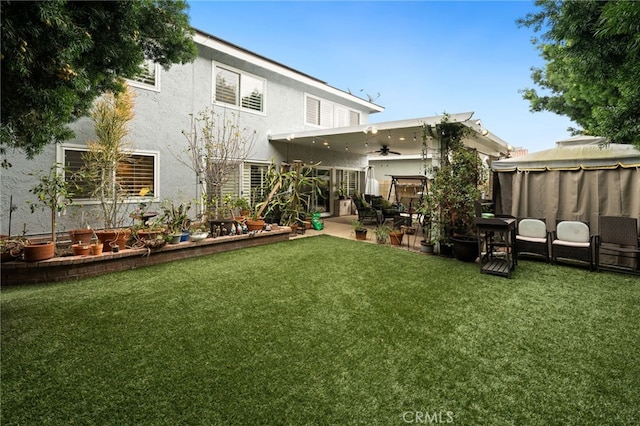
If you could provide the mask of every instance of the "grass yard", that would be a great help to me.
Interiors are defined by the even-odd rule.
[[[68,283],[5,289],[1,291],[1,424],[6,425],[58,425],[62,424],[147,425],[204,424],[208,425],[341,424],[398,425],[443,422],[458,424],[637,424],[640,414],[640,285],[639,278],[522,260],[512,279],[481,275],[473,264],[326,236],[321,236],[204,257]]]

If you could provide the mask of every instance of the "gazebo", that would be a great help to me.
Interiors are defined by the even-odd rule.
[[[638,218],[640,224],[640,152],[634,146],[610,143],[603,138],[583,136],[559,141],[555,148],[519,157],[494,161],[491,165],[494,175],[494,199],[497,213],[521,217],[545,218],[549,229],[553,231],[557,219],[589,221],[593,233],[598,233],[598,216],[622,216]]]

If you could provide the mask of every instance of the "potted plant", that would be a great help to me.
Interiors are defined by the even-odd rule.
[[[74,256],[84,256],[89,255],[91,251],[91,247],[90,244],[80,243],[75,243],[77,244],[72,244],[72,252]]]
[[[185,203],[175,204],[167,200],[162,204],[163,214],[162,219],[167,227],[168,233],[171,237],[171,243],[176,243],[181,241],[185,232],[188,232],[190,221],[188,217],[188,212],[191,207],[191,203]]]
[[[464,146],[463,139],[474,130],[460,123],[448,122],[448,115],[444,114],[442,121],[434,129],[429,126],[424,126],[423,137],[434,137],[439,143],[441,166],[433,180],[429,197],[429,202],[436,207],[434,218],[438,228],[438,238],[441,250],[448,245],[453,245],[454,254],[461,260],[474,261],[478,255],[477,239],[475,235],[474,222],[475,214],[474,201],[480,198],[480,191],[478,187],[484,179],[484,170],[477,151]]]
[[[352,226],[357,240],[366,240],[367,236],[367,230],[364,226],[362,222],[358,220],[354,220],[352,223]]]
[[[202,223],[195,225],[193,223],[191,227],[190,240],[195,242],[204,240],[208,237],[208,233],[206,227],[203,223]]]
[[[161,218],[158,218],[154,220],[148,221],[143,225],[138,225],[133,227],[132,232],[133,239],[135,240],[135,245],[151,248],[158,248],[163,246],[165,242],[166,227]]]
[[[123,222],[123,199],[127,194],[125,189],[121,186],[117,177],[117,171],[130,157],[126,149],[128,144],[125,139],[129,133],[129,122],[133,119],[134,111],[133,92],[127,87],[125,91],[115,95],[107,93],[97,101],[91,112],[91,117],[94,123],[94,128],[97,138],[87,142],[88,150],[83,156],[84,166],[78,174],[91,197],[97,199],[103,220],[103,229],[95,232],[99,239],[108,245],[114,244],[123,250],[132,230],[119,228]]]
[[[430,198],[428,196],[423,198],[421,204],[417,207],[416,212],[419,216],[421,220],[422,233],[423,239],[420,241],[421,245],[421,251],[424,253],[430,254],[434,253],[435,245],[432,239],[432,225],[431,220],[432,214],[432,210],[430,202]]]
[[[404,232],[400,229],[396,229],[390,228],[388,231],[388,235],[390,244],[394,246],[400,246],[402,243]]]
[[[14,260],[19,258],[22,256],[25,244],[27,244],[27,239],[20,237],[14,237],[4,236],[0,241],[0,260],[3,262]]]
[[[374,234],[376,238],[377,243],[380,244],[386,244],[389,240],[389,231],[392,229],[388,226],[383,224],[378,224],[374,229]]]
[[[285,163],[282,164],[279,172],[275,173],[275,166],[270,168],[273,172],[268,180],[270,187],[270,191],[265,203],[267,215],[278,212],[280,216],[280,224],[287,226],[296,226],[304,221],[307,216],[307,207],[311,196],[315,193],[316,196],[322,197],[322,186],[327,183],[315,175],[314,170],[318,164],[310,165],[305,165],[302,161],[296,160],[292,165]]]
[[[43,260],[54,257],[56,244],[56,220],[57,214],[63,210],[67,206],[71,204],[73,195],[71,191],[69,183],[61,173],[63,167],[58,163],[54,163],[51,167],[48,174],[39,174],[39,180],[38,184],[28,191],[36,195],[37,201],[36,203],[29,202],[32,214],[39,207],[43,209],[49,209],[51,213],[51,240],[47,242],[43,242],[39,243],[31,242],[24,246],[24,258],[28,261],[34,261]]]

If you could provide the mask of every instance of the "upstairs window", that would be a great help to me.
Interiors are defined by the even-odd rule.
[[[215,92],[213,97],[214,101],[237,107],[242,110],[257,112],[264,112],[265,80],[233,69],[214,65],[215,81]]]
[[[305,124],[327,128],[355,126],[360,124],[360,113],[343,106],[308,95],[305,95]]]
[[[135,87],[151,90],[160,91],[160,66],[151,60],[145,60],[140,66],[140,71],[138,75],[130,79],[129,80],[130,84]]]

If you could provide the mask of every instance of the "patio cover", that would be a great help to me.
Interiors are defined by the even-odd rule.
[[[353,126],[324,129],[297,131],[287,133],[270,135],[269,139],[273,142],[279,142],[311,148],[319,148],[355,154],[366,155],[385,146],[404,155],[419,155],[422,151],[422,131],[423,125],[436,125],[440,123],[443,115],[385,122],[364,124]],[[505,157],[511,148],[506,142],[483,127],[479,119],[472,119],[474,112],[463,112],[465,113],[449,114],[449,122],[459,122],[471,128],[474,132],[464,140],[465,145],[476,149],[481,153],[497,158]],[[436,146],[430,145],[429,152],[434,152]]]
[[[545,218],[548,230],[555,230],[556,219],[588,221],[592,233],[598,233],[598,215],[636,217],[640,221],[640,152],[631,145],[608,144],[602,145],[607,140],[591,137],[578,137],[558,142],[556,148],[516,158],[494,161],[491,165],[494,175],[494,197],[496,213],[522,217]]]

